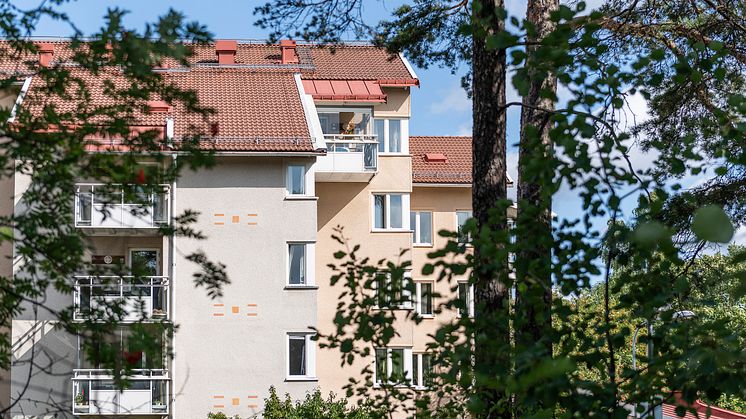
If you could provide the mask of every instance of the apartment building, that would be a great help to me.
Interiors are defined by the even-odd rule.
[[[467,313],[444,312],[437,316],[432,291],[448,295],[451,286],[420,274],[428,252],[445,244],[438,230],[456,230],[470,217],[471,149],[469,137],[410,137],[411,89],[419,87],[419,79],[405,59],[366,45],[348,45],[332,49],[286,41],[278,45],[224,40],[196,47],[189,69],[168,61],[155,70],[179,85],[197,91],[201,104],[217,110],[207,123],[186,115],[181,107],[154,100],[138,129],[159,129],[165,139],[177,142],[189,136],[193,126],[202,124],[201,146],[216,151],[216,165],[208,170],[190,171],[149,197],[151,204],[146,214],[132,214],[123,191],[105,218],[101,186],[82,178],[70,195],[77,227],[87,236],[90,263],[146,267],[146,280],[81,276],[69,279],[76,289],[72,296],[51,293],[47,302],[61,309],[75,303],[82,321],[87,309],[117,298],[143,306],[148,321],[178,323],[178,331],[162,344],[173,348],[174,358],[145,359],[143,354],[126,353],[129,322],[140,320],[139,313],[123,320],[118,338],[124,355],[137,366],[131,387],[121,392],[114,388],[111,373],[87,361],[77,338],[55,328],[55,318],[28,310],[12,321],[14,359],[9,396],[15,403],[11,417],[120,416],[198,418],[215,411],[247,418],[260,413],[270,385],[298,399],[314,388],[342,393],[342,387],[369,362],[377,373],[375,381],[380,384],[394,368],[402,368],[415,387],[425,389],[424,377],[430,364],[426,348],[428,336],[442,322]],[[399,335],[388,348],[377,348],[371,358],[346,369],[339,368],[339,352],[317,349],[312,330],[331,331],[340,288],[329,286],[329,267],[340,244],[331,238],[336,226],[342,226],[351,244],[362,244],[362,256],[397,260],[403,249],[413,262],[411,278],[416,285],[411,303],[396,308]],[[232,282],[215,301],[193,285],[195,266],[184,257],[197,249],[225,264]],[[159,228],[187,209],[201,213],[195,228],[209,237],[203,241],[161,235]],[[24,211],[23,193],[30,179],[18,175],[0,183],[0,211]],[[65,64],[66,42],[42,42],[39,63]],[[121,152],[113,140],[100,140],[92,145],[91,152]],[[27,98],[18,106],[33,106],[34,77],[29,74],[23,80]],[[418,326],[403,318],[413,309],[427,319]],[[468,301],[472,294],[466,282],[457,291]],[[49,366],[29,374],[31,357],[35,363]],[[143,170],[160,170],[143,157]],[[12,249],[4,248],[4,260],[12,260]],[[14,273],[25,261],[14,259]],[[179,164],[178,154],[168,164]]]

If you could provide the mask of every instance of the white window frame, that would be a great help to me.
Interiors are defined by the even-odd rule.
[[[389,310],[413,310],[415,307],[416,301],[414,301],[414,296],[406,286],[403,286],[402,291],[403,297],[407,297],[407,300],[397,305],[390,304],[382,307],[378,305],[379,298],[378,295],[378,281],[379,275],[384,275],[386,279],[387,288],[392,280],[392,276],[390,272],[386,273],[382,272],[378,272],[376,275],[375,281],[373,282],[375,294],[375,302],[374,309]],[[411,276],[411,271],[405,271],[402,278],[403,282],[413,283]]]
[[[285,193],[286,199],[302,199],[316,196],[315,195],[315,185],[313,164],[310,165],[304,162],[296,161],[290,161],[285,163],[284,168],[284,175]],[[304,182],[303,186],[304,192],[303,194],[294,194],[290,193],[291,188],[290,187],[291,180],[290,171],[290,166],[302,166],[304,169]]]
[[[469,218],[473,218],[473,210],[469,209],[460,209],[455,211],[455,229],[457,234],[459,234],[459,229],[460,227],[458,219],[458,214],[464,212],[468,213],[471,215],[466,219],[468,220]],[[457,237],[457,241],[462,245],[471,246],[471,240],[467,240],[467,242],[462,242],[460,241],[460,237]]]
[[[382,140],[384,144],[383,150],[379,150],[379,155],[409,155],[409,118],[378,118],[374,117],[371,121],[371,130],[375,135],[375,120],[382,120],[384,124],[384,134]],[[390,121],[392,120],[396,120],[400,121],[401,151],[397,152],[393,152],[389,151],[389,145]]]
[[[407,346],[391,346],[384,348],[375,348],[373,352],[373,379],[374,387],[379,387],[384,385],[405,386],[409,385],[412,381],[412,348]],[[377,363],[377,351],[386,349],[386,370],[389,376],[393,366],[392,357],[392,350],[402,350],[403,356],[404,381],[400,383],[389,381],[389,377],[379,382]]]
[[[310,338],[314,337],[314,332],[304,331],[302,332],[288,332],[285,336],[285,363],[286,381],[317,381],[316,372],[316,342]],[[306,375],[290,375],[290,343],[291,337],[304,337],[305,341],[305,347]]]
[[[370,212],[371,232],[398,231],[403,231],[410,232],[410,194],[405,192],[372,192],[370,199]],[[400,195],[402,198],[402,227],[395,228],[391,227],[391,209],[390,198],[393,195]],[[375,196],[385,196],[384,205],[385,218],[383,228],[376,227],[375,204]]]
[[[285,278],[286,288],[290,289],[295,288],[301,289],[306,288],[317,288],[315,282],[315,242],[311,241],[287,241],[285,248],[285,261],[286,271]],[[290,245],[303,245],[305,254],[305,284],[290,284],[290,278],[291,261],[290,258]]]
[[[412,239],[413,246],[420,247],[432,247],[434,241],[433,234],[434,236],[433,227],[433,210],[410,210],[410,227],[413,233],[413,241]],[[419,242],[419,233],[421,229],[421,213],[430,213],[430,242]],[[411,225],[411,215],[413,212],[415,215],[415,225]]]
[[[459,288],[457,288],[457,299],[458,297],[458,291],[461,285],[464,284],[468,285],[466,298],[467,300],[467,311],[468,317],[473,318],[475,310],[474,307],[474,284],[470,284],[466,281],[458,281],[457,283]],[[459,317],[464,317],[464,314],[460,308],[456,310]]]
[[[434,281],[430,281],[428,280],[424,281],[420,280],[421,281],[415,281],[416,292],[415,309],[417,314],[424,318],[433,318],[435,314],[435,309],[434,298],[432,294],[434,293]],[[430,299],[431,313],[423,314],[422,309],[422,295],[423,297],[422,286],[424,284],[428,284],[431,288]]]
[[[432,359],[433,355],[428,352],[412,352],[412,358],[417,358],[412,360],[412,384],[413,388],[418,389],[426,389],[429,387],[425,383],[425,376],[424,372],[422,359],[424,354],[425,355],[429,356],[431,360],[431,369],[432,367]],[[415,368],[414,362],[417,362],[416,367],[417,375],[414,374]],[[417,381],[417,384],[414,382]]]

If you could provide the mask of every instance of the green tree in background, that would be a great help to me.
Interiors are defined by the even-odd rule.
[[[362,7],[380,3],[373,0],[322,0],[314,2],[276,0],[256,9],[258,24],[274,33],[333,43],[350,34],[368,37],[393,53],[402,52],[421,68],[439,64],[455,70],[466,68],[464,83],[473,100],[473,221],[469,224],[474,252],[454,242],[431,255],[433,262],[422,271],[454,286],[454,276],[468,274],[475,286],[475,316],[444,325],[434,336],[431,349],[439,372],[429,394],[416,393],[402,385],[382,385],[380,392],[369,389],[373,373],[368,367],[348,385],[348,394],[372,399],[388,411],[454,416],[467,411],[479,417],[627,417],[625,403],[648,404],[647,415],[680,390],[688,402],[704,394],[709,400],[744,393],[745,356],[739,345],[744,330],[730,328],[726,322],[673,322],[680,291],[694,280],[693,267],[698,255],[710,245],[730,242],[736,227],[743,226],[740,188],[746,157],[744,117],[746,113],[742,63],[746,5],[740,0],[611,0],[598,10],[587,12],[583,1],[564,5],[541,1],[529,1],[526,16],[508,16],[501,1],[406,1],[388,21],[366,25]],[[396,334],[394,311],[370,310],[377,302],[364,291],[374,289],[376,272],[386,270],[396,279],[409,265],[367,260],[364,247],[347,243],[341,230],[336,237],[344,246],[331,283],[344,285],[332,335],[320,336],[321,347],[339,348],[343,366],[388,344]],[[511,204],[504,195],[506,111],[510,107],[521,107],[518,220],[514,231],[508,231],[505,214]],[[634,330],[616,325],[616,321],[630,315],[657,324],[650,339],[658,356],[639,360],[645,367],[633,372],[620,366],[620,358]],[[561,187],[581,198],[582,215],[568,220],[561,216],[548,233],[551,205]],[[585,313],[566,299],[586,293],[597,279],[601,313]],[[639,124],[629,103],[639,96],[653,117]],[[638,167],[631,150],[638,145],[648,152],[652,168]],[[522,101],[506,104],[505,91],[509,76]],[[687,177],[702,177],[704,186],[685,189]],[[443,307],[466,309],[461,299],[450,299]],[[743,281],[735,272],[725,272],[722,281]],[[466,263],[450,263],[454,254],[466,259]],[[514,278],[507,260],[515,254]],[[416,409],[406,404],[416,398]],[[512,292],[519,298],[511,305]]]

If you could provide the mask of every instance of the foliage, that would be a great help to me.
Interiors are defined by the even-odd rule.
[[[325,400],[319,389],[306,394],[305,400],[293,402],[289,394],[286,394],[285,399],[281,400],[277,394],[275,389],[272,385],[269,397],[265,399],[265,405],[263,414],[263,418],[276,419],[366,419],[380,417],[380,414],[375,414],[374,410],[363,406],[348,407],[347,400],[343,398],[339,399],[331,392]]]
[[[230,417],[225,414],[221,412],[214,413],[210,412],[207,416],[208,419],[240,419],[238,415],[233,416],[235,417]]]
[[[166,338],[174,331],[174,325],[164,321],[134,323],[124,353],[112,336],[127,310],[124,301],[109,302],[89,309],[85,321],[74,321],[75,306],[71,305],[62,309],[46,304],[62,295],[72,302],[76,275],[101,275],[103,270],[85,260],[91,243],[75,225],[74,207],[75,183],[83,180],[101,184],[102,196],[122,193],[135,215],[142,214],[150,204],[150,197],[163,193],[163,185],[174,182],[184,168],[198,169],[212,164],[212,153],[198,148],[199,131],[195,130],[181,139],[165,138],[154,130],[139,132],[132,129],[147,111],[147,101],[162,100],[181,107],[196,118],[208,117],[213,111],[199,105],[195,93],[181,88],[153,69],[163,60],[173,60],[186,66],[192,45],[210,40],[211,36],[201,24],[187,21],[181,13],[171,10],[140,30],[124,26],[125,10],[109,9],[100,29],[90,34],[80,33],[66,15],[57,9],[67,1],[42,2],[37,8],[24,9],[2,0],[0,60],[10,69],[0,77],[0,89],[19,94],[19,82],[30,77],[33,88],[25,95],[21,106],[0,109],[0,130],[4,134],[0,146],[0,180],[14,177],[28,184],[16,206],[15,214],[0,215],[0,243],[14,246],[14,278],[0,277],[0,323],[7,325],[14,318],[51,321],[58,328],[79,338],[81,349],[90,363],[112,371],[116,383],[120,388],[129,386],[127,378],[137,366],[127,357],[127,353],[144,353],[151,362],[162,363],[172,354]],[[50,18],[68,24],[76,33],[63,48],[65,60],[54,60],[47,66],[37,64],[38,44],[29,38],[39,20]],[[197,285],[206,287],[210,295],[219,295],[220,287],[228,282],[223,266],[209,261],[204,254],[189,257],[205,271],[195,277]],[[160,229],[163,236],[199,239],[205,237],[192,227],[197,214],[187,211],[183,214],[174,214],[170,225]],[[11,365],[11,336],[7,327],[0,335],[0,368],[7,371]],[[118,140],[122,153],[89,153],[102,138]],[[144,274],[136,265],[131,272],[123,266],[115,266],[105,273],[113,276],[134,275],[135,280]],[[31,376],[40,365],[32,348],[29,359],[14,360],[15,364],[28,363]],[[10,406],[0,406],[0,415],[4,416],[27,395],[21,391]],[[163,171],[149,171],[141,164],[143,159],[159,164]],[[102,104],[100,91],[111,101]]]
[[[720,310],[726,318],[701,318],[694,322],[672,321],[685,297],[707,299],[708,295],[697,296],[697,258],[706,247],[729,241],[736,227],[744,226],[743,175],[746,164],[746,95],[743,82],[744,9],[743,1],[709,0],[694,1],[612,0],[599,10],[587,12],[583,1],[563,6],[545,16],[556,28],[539,41],[531,41],[537,25],[519,16],[508,16],[500,1],[411,1],[399,8],[391,21],[379,23],[375,41],[395,52],[403,51],[418,65],[482,65],[483,55],[508,54],[513,75],[511,81],[524,101],[499,104],[500,84],[471,84],[472,92],[491,92],[491,97],[475,95],[474,109],[526,107],[532,80],[556,76],[564,97],[560,97],[549,87],[542,88],[538,97],[551,100],[552,109],[541,109],[549,129],[550,156],[531,148],[542,127],[530,126],[520,135],[522,175],[536,180],[541,190],[535,202],[548,202],[563,188],[581,199],[581,215],[555,220],[551,239],[531,234],[538,213],[520,210],[514,232],[505,229],[505,212],[512,203],[500,195],[491,203],[490,220],[480,218],[469,224],[474,252],[466,252],[455,241],[433,254],[422,275],[435,275],[455,292],[455,277],[469,278],[476,286],[495,280],[499,285],[476,297],[474,319],[460,318],[442,326],[432,337],[431,347],[438,371],[432,391],[411,406],[412,390],[401,382],[381,385],[380,391],[370,391],[374,373],[367,364],[348,386],[348,395],[364,397],[390,412],[404,411],[413,416],[468,410],[479,417],[628,417],[623,403],[671,401],[677,389],[689,403],[698,397],[715,401],[725,394],[741,397],[745,392],[746,356],[742,350],[743,329],[732,329],[736,311]],[[391,310],[372,311],[375,273],[383,269],[396,279],[408,264],[368,260],[365,247],[349,245],[339,232],[336,237],[342,244],[332,282],[342,285],[334,332],[319,337],[320,346],[339,349],[341,365],[352,365],[393,341],[399,324],[419,321],[415,316]],[[340,40],[349,23],[345,14],[325,14],[308,3],[278,0],[256,10],[262,17],[258,23],[280,34],[301,26],[297,35],[326,42]],[[524,255],[535,249],[547,249],[552,258],[539,267],[524,261],[521,282],[527,284],[532,272],[550,272],[555,293],[554,303],[535,297],[509,310],[497,294],[517,288],[506,262],[510,254]],[[641,335],[640,343],[651,342],[657,349],[653,358],[639,355],[641,370],[630,370],[628,346],[635,328],[623,324],[626,318],[656,323],[652,336]],[[512,340],[514,327],[533,313],[545,313],[549,305],[554,323],[538,342]],[[743,292],[745,279],[739,270],[723,270],[716,279]],[[630,105],[632,97],[644,99],[653,117],[637,123]],[[630,150],[640,143],[653,161],[649,168],[638,168]],[[474,354],[486,350],[507,357],[502,364],[484,363]],[[319,2],[358,11],[364,0]],[[474,170],[474,191],[495,180]],[[600,311],[574,301],[577,296],[591,299]],[[502,138],[506,127],[496,124],[491,139]],[[701,178],[702,184],[685,190],[687,178]],[[445,310],[464,303],[448,297]],[[482,397],[485,387],[502,397]],[[475,114],[475,144],[485,133],[477,131]],[[490,70],[500,74],[499,59]],[[484,42],[486,49],[468,49]],[[745,258],[738,256],[733,264],[743,264]],[[553,353],[546,352],[547,341],[552,343]]]

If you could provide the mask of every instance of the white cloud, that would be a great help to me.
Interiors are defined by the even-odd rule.
[[[430,112],[434,114],[441,114],[455,112],[461,113],[471,111],[472,107],[472,102],[467,96],[463,88],[459,86],[451,86],[451,88],[439,95],[438,95],[442,100],[430,104]]]
[[[465,123],[459,127],[456,134],[454,135],[463,136],[471,136],[473,132],[472,124],[470,123]]]

